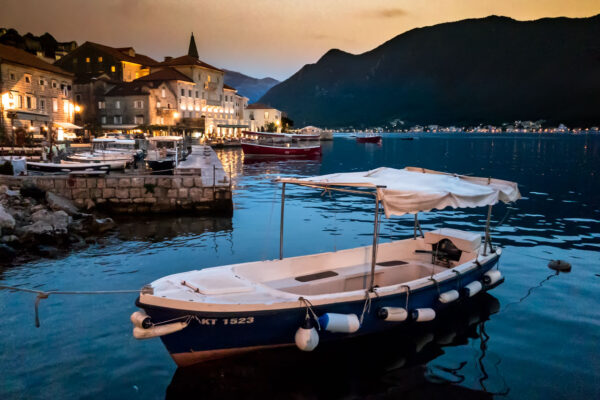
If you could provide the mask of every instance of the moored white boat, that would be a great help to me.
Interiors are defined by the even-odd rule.
[[[110,171],[110,165],[105,163],[75,163],[71,164],[53,163],[31,162],[27,161],[27,169],[31,171],[44,172],[57,173],[61,173],[66,174],[72,172],[99,171]]]
[[[516,183],[493,179],[468,177],[415,168],[396,169],[380,168],[372,171],[336,174],[300,179],[279,179],[285,194],[285,186],[290,184],[373,196],[375,205],[373,245],[341,251],[286,258],[280,246],[280,260],[260,261],[209,268],[171,275],[157,280],[142,289],[136,304],[146,312],[133,313],[134,336],[138,338],[160,337],[176,363],[182,366],[209,359],[261,348],[294,345],[305,351],[313,350],[320,342],[333,341],[353,336],[378,332],[394,327],[429,322],[450,305],[497,286],[504,280],[497,266],[502,249],[492,246],[489,230],[491,206],[499,201],[511,202],[521,198]],[[444,228],[417,235],[419,228],[416,212],[448,208],[490,206],[483,242],[480,234]],[[414,237],[378,245],[378,230],[380,204],[387,217],[415,213]],[[283,200],[281,233],[283,233]]]
[[[120,162],[119,160],[113,161],[111,160],[107,161],[93,160],[81,162],[77,161],[62,160],[61,159],[60,164],[67,165],[67,166],[77,164],[105,164],[109,165],[111,170],[121,170],[125,169],[127,163],[126,162],[121,160]]]

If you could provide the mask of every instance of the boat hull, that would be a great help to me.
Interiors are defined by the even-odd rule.
[[[92,163],[62,164],[48,163],[27,162],[27,169],[33,171],[44,172],[61,173],[65,173],[85,171],[110,171],[110,164]]]
[[[154,323],[192,316],[189,325],[183,330],[160,337],[163,343],[178,366],[185,366],[204,361],[260,349],[294,345],[294,336],[306,317],[307,309],[303,307],[259,311],[237,312],[198,312],[144,304],[138,299],[135,304],[146,311]],[[424,287],[410,292],[407,305],[407,294],[403,292],[371,298],[370,307],[365,307],[366,300],[342,302],[319,305],[312,307],[317,316],[327,313],[354,314],[360,318],[366,308],[362,326],[354,333],[334,333],[323,330],[319,331],[319,343],[386,331],[391,328],[409,327],[424,323],[415,321],[391,322],[378,318],[377,311],[382,307],[407,307],[409,311],[419,308],[431,308],[439,312],[462,299],[449,303],[440,303],[439,294],[447,291],[459,289],[462,298],[469,296],[462,294],[464,286],[475,281],[480,281],[484,273],[492,269],[498,263],[499,256],[458,277]],[[483,286],[483,291],[491,289],[503,281],[491,286]]]
[[[381,136],[367,136],[363,137],[358,136],[356,139],[357,143],[377,143],[381,142],[382,138]]]
[[[295,157],[308,157],[322,154],[321,153],[321,147],[319,146],[293,147],[265,145],[249,143],[242,143],[242,148],[245,155],[268,156],[275,156],[282,157],[280,156]]]

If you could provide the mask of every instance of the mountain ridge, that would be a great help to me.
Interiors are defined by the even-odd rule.
[[[396,119],[419,123],[466,124],[510,122],[519,119],[544,119],[550,122],[589,124],[598,123],[600,102],[600,76],[596,73],[600,68],[600,14],[589,18],[547,18],[531,21],[518,21],[508,17],[496,16],[452,22],[412,29],[396,36],[376,47],[361,54],[351,54],[338,49],[330,49],[315,64],[306,64],[291,77],[270,89],[259,101],[280,108],[301,124],[314,124],[327,126],[382,125]]]

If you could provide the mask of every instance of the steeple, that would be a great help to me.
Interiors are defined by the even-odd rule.
[[[189,45],[188,56],[190,56],[198,59],[199,58],[197,48],[196,46],[194,37],[192,32]]]

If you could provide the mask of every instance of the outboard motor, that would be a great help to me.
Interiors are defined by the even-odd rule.
[[[461,259],[462,251],[455,246],[450,239],[441,239],[438,243],[432,245],[432,249],[433,261],[434,264],[448,264],[452,261],[458,262]]]

